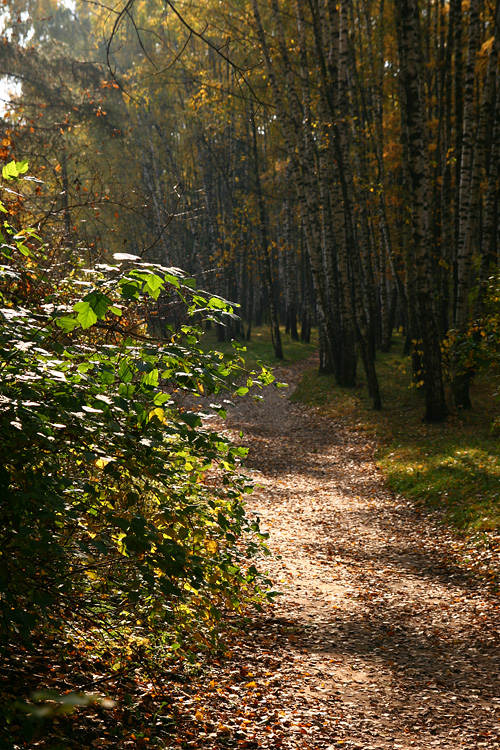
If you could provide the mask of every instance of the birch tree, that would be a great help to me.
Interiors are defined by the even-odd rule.
[[[411,232],[411,244],[409,258],[415,271],[415,298],[419,335],[422,341],[426,405],[425,417],[427,421],[441,421],[447,416],[447,408],[445,399],[441,348],[433,283],[430,237],[430,212],[428,200],[430,187],[428,167],[427,136],[423,82],[424,69],[423,65],[422,44],[418,4],[412,0],[395,0],[395,14],[397,30],[399,61],[399,75],[401,95],[401,126],[407,146],[407,163],[403,166],[407,170],[409,189]]]

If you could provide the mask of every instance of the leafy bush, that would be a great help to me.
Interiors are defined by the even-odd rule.
[[[166,649],[185,645],[187,634],[198,643],[208,642],[222,610],[250,599],[257,601],[269,584],[246,560],[263,549],[257,521],[247,518],[242,497],[253,488],[237,469],[244,451],[210,428],[204,414],[196,407],[200,399],[228,388],[243,372],[241,358],[202,352],[198,344],[201,331],[192,320],[234,314],[227,302],[201,292],[179,269],[165,268],[122,253],[114,256],[114,264],[104,264],[57,279],[53,255],[32,229],[18,230],[5,221],[0,238],[0,455],[0,596],[1,640],[5,648],[20,640],[28,644],[35,632],[61,630],[77,622],[88,630],[99,628],[111,638],[142,626],[142,633],[153,632],[160,623]],[[270,383],[274,377],[264,369],[236,392]],[[3,178],[18,180],[26,163],[11,163]],[[161,340],[151,333],[160,323],[164,331]],[[223,402],[212,406],[223,415]]]
[[[496,273],[489,278],[483,301],[481,305],[481,312],[474,317],[463,331],[450,330],[443,344],[443,351],[445,364],[450,371],[453,357],[455,358],[455,365],[459,374],[475,373],[493,366],[498,369],[500,362],[500,276]]]

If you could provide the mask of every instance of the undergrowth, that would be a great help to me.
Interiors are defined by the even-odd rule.
[[[253,565],[268,552],[256,516],[246,514],[245,499],[254,486],[239,470],[246,450],[210,427],[210,417],[200,401],[208,398],[210,408],[224,417],[224,393],[239,396],[268,385],[275,379],[266,367],[250,373],[237,353],[230,357],[199,348],[202,329],[193,322],[208,319],[219,324],[235,318],[231,304],[202,290],[184,272],[154,264],[128,253],[115,253],[108,263],[85,269],[81,258],[69,256],[67,249],[50,246],[30,227],[19,228],[15,210],[11,221],[3,220],[0,254],[0,588],[0,747],[57,747],[51,743],[40,745],[48,723],[79,709],[113,708],[116,699],[87,692],[88,687],[111,685],[116,675],[132,675],[130,662],[137,666],[133,681],[159,685],[166,663],[196,663],[199,654],[217,650],[230,613],[240,614],[247,606],[261,611],[263,602],[272,600],[271,581]],[[29,164],[25,161],[6,164],[1,173],[6,182],[22,183]],[[96,666],[80,679],[77,671],[87,657]],[[1,200],[0,212],[11,215]]]
[[[422,390],[412,386],[411,361],[402,355],[403,340],[396,335],[391,353],[377,355],[377,370],[382,391],[383,412],[375,412],[371,409],[362,373],[356,388],[347,390],[337,387],[332,376],[318,375],[315,370],[308,370],[292,399],[321,408],[322,413],[375,437],[378,443],[377,460],[391,489],[441,514],[445,523],[468,533],[500,531],[500,442],[494,426],[500,412],[500,401],[497,397],[500,375],[492,368],[477,375],[472,390],[473,409],[454,411],[444,424],[433,425],[423,422],[424,398]]]

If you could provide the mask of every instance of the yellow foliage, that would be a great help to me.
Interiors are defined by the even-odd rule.
[[[208,539],[204,541],[204,545],[206,549],[210,554],[214,555],[218,553],[219,548],[218,543],[214,540]]]
[[[148,422],[149,421],[155,417],[159,418],[158,419],[161,423],[165,423],[166,419],[165,418],[165,413],[163,409],[159,407],[158,407],[149,412],[148,418]]]

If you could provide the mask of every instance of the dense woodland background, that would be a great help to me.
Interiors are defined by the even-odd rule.
[[[249,334],[252,325],[269,318],[273,326],[277,358],[281,356],[278,321],[307,341],[312,320],[319,322],[323,371],[334,371],[338,384],[353,386],[360,357],[376,409],[381,403],[374,363],[376,349],[387,351],[394,327],[403,326],[417,381],[426,387],[426,419],[440,421],[447,413],[443,384],[451,379],[456,406],[470,407],[469,389],[481,336],[478,330],[498,264],[499,37],[499,4],[488,0],[407,2],[310,0],[306,2],[173,3],[160,0],[107,3],[12,0],[4,6],[0,71],[18,86],[4,117],[3,157],[29,158],[31,173],[42,180],[22,203],[22,215],[50,236],[61,251],[90,266],[120,250],[184,269],[198,278],[200,285],[239,304],[242,322],[220,331],[220,337]]]

